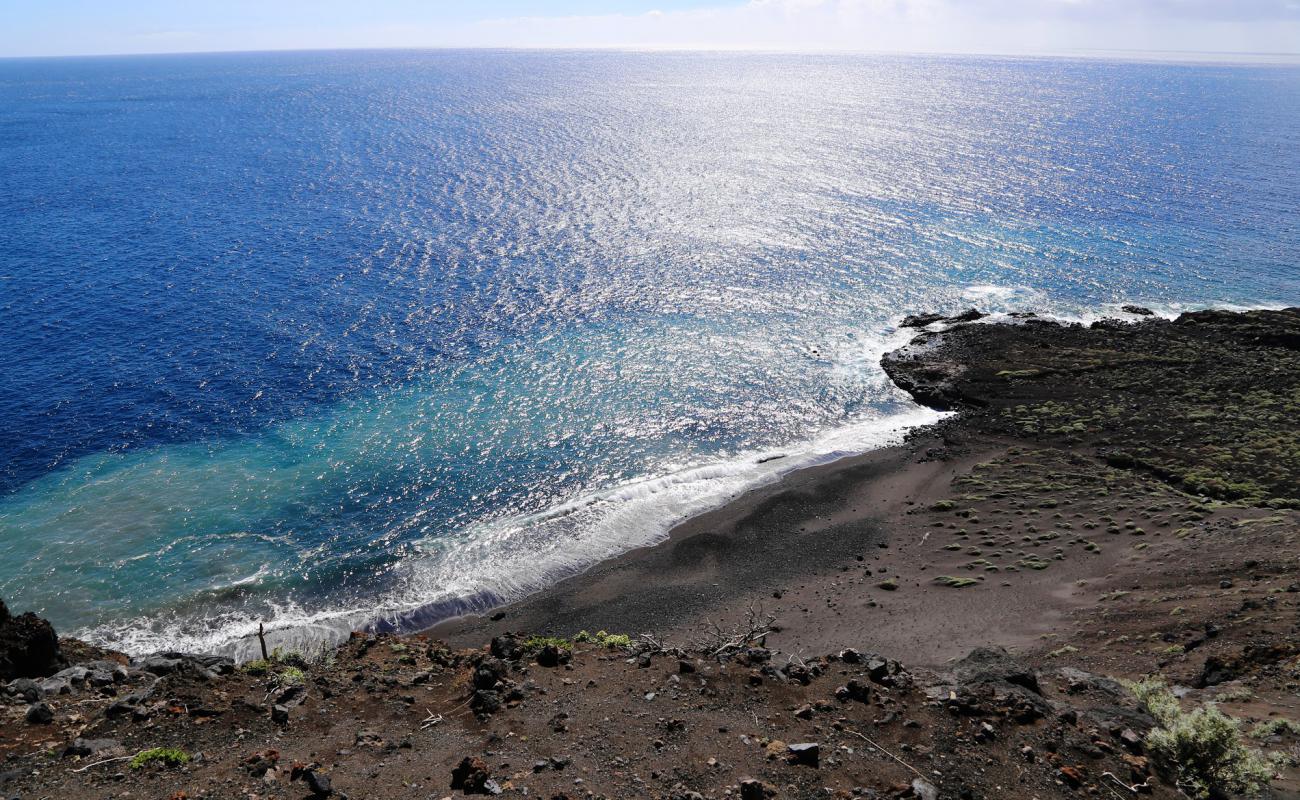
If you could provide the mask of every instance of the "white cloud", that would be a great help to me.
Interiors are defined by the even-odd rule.
[[[1291,0],[1242,0],[1237,4],[1203,0],[828,0],[750,0],[746,4],[690,10],[566,17],[539,16],[481,22],[460,32],[468,44],[556,47],[736,48],[880,51],[1003,53],[1065,53],[1099,50],[1270,52],[1295,51],[1300,40],[1300,16]]]

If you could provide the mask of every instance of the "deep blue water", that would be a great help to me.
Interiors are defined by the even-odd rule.
[[[670,523],[790,468],[885,442],[904,426],[930,419],[886,383],[876,363],[903,312],[972,306],[1090,318],[1132,301],[1160,309],[1300,302],[1300,68],[961,58],[501,52],[351,52],[0,61],[0,597],[48,615],[60,628],[129,649],[220,646],[267,618],[283,640],[324,635],[381,618],[407,625],[527,592],[626,548],[658,539]]]

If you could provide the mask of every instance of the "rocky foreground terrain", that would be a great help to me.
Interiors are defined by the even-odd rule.
[[[310,661],[284,652],[241,666],[221,657],[165,653],[133,659],[58,637],[43,619],[0,611],[0,798],[434,798],[481,795],[557,798],[978,798],[1298,796],[1300,742],[1300,309],[1243,313],[1200,312],[1169,322],[1139,314],[1086,327],[1049,324],[987,325],[964,319],[912,318],[918,339],[884,360],[891,377],[923,403],[962,412],[889,455],[889,470],[859,463],[794,479],[697,535],[677,537],[644,558],[708,548],[709,572],[696,577],[727,589],[691,595],[689,575],[678,576],[682,611],[603,603],[611,616],[563,615],[563,593],[448,632],[456,649],[430,636],[388,637],[359,632],[340,648]],[[727,571],[726,542],[773,537],[768,558],[791,560],[783,545],[807,553],[805,572]],[[579,594],[613,580],[596,570],[563,591]],[[572,629],[586,618],[607,620],[610,633]]]

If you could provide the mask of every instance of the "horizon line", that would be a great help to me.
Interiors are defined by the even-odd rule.
[[[960,56],[994,58],[1078,59],[1201,64],[1205,63],[1268,65],[1300,64],[1300,51],[1232,51],[1114,48],[1083,48],[1059,51],[1036,51],[892,50],[870,50],[828,47],[815,49],[776,47],[681,45],[429,45],[425,46],[292,47],[253,49],[224,49],[172,51],[75,53],[23,55],[0,55],[1,61],[113,58],[138,58],[180,56],[353,52],[433,52],[456,51],[688,53],[777,54],[816,56],[820,55],[923,56]],[[1164,58],[1160,56],[1208,56],[1212,58],[1189,59]]]

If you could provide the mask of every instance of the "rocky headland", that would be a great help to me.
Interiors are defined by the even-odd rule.
[[[1300,636],[1300,311],[1196,312],[1169,322],[1132,310],[1126,320],[1067,326],[1022,316],[1015,324],[988,324],[977,314],[909,317],[919,335],[883,360],[890,377],[922,403],[960,413],[892,448],[805,471],[680,526],[665,544],[628,554],[488,617],[455,620],[419,637],[356,635],[338,649],[309,659],[282,651],[240,666],[222,657],[169,653],[133,658],[57,637],[45,621],[0,607],[0,798],[440,798],[477,794],[549,798],[976,798],[1300,796]]]

